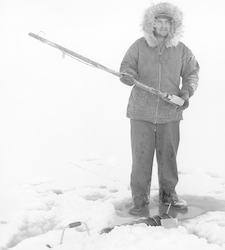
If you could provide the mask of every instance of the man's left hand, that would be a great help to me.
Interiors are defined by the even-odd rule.
[[[182,106],[177,108],[178,109],[182,109],[183,110],[187,108],[188,108],[189,104],[189,92],[186,90],[181,90],[179,94],[179,98],[180,97],[185,101],[183,105]]]

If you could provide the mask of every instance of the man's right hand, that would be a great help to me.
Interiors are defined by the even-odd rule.
[[[135,80],[134,76],[130,73],[121,73],[120,81],[127,85],[131,86],[134,85],[134,80]]]

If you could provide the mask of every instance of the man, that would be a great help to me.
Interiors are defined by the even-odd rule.
[[[133,202],[133,207],[128,211],[132,214],[140,214],[145,206],[149,204],[149,200],[153,160],[155,151],[158,167],[159,195],[159,202],[166,205],[171,205],[178,208],[187,208],[187,203],[178,197],[175,188],[178,182],[178,175],[176,158],[179,144],[179,122],[183,119],[182,114],[183,110],[189,106],[189,99],[194,93],[198,84],[198,78],[199,66],[194,56],[188,47],[179,41],[182,35],[182,12],[175,6],[169,3],[159,3],[147,9],[144,16],[142,26],[144,36],[133,43],[125,55],[121,64],[120,72],[122,73],[121,81],[128,85],[134,85],[134,79],[158,90],[179,96],[185,100],[184,105],[180,107],[171,104],[137,86],[134,86],[131,93],[127,110],[127,115],[130,119],[131,125],[132,162],[131,187]]]

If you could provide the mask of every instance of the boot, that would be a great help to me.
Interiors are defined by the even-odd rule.
[[[188,204],[185,200],[178,197],[175,191],[168,195],[169,194],[167,194],[162,190],[160,190],[159,199],[159,203],[163,204],[164,205],[169,206],[171,204],[172,207],[179,209],[187,209],[188,205]]]
[[[147,196],[146,197],[140,196],[138,197],[134,197],[133,200],[133,205],[131,209],[129,211],[130,214],[133,215],[138,215],[142,213],[145,207],[149,205],[149,200]]]
[[[168,206],[171,204],[172,207],[179,209],[186,209],[188,208],[188,204],[184,199],[178,198],[174,201],[163,201],[165,202],[160,201],[161,204]]]

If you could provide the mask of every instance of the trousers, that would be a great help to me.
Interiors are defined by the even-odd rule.
[[[158,180],[160,193],[170,196],[170,194],[175,193],[175,188],[178,182],[178,178],[177,163],[176,159],[180,138],[179,125],[180,121],[163,124],[155,124],[145,121],[136,120],[130,119],[131,127],[131,138],[132,158],[132,162],[131,181],[130,181],[132,196],[133,198],[138,197],[145,197],[150,195],[150,190],[151,184],[154,155],[156,152],[156,157],[158,168]]]

